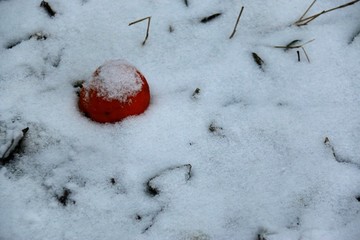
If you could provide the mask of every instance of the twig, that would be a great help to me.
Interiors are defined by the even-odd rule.
[[[303,51],[309,63],[310,63],[310,60],[308,55],[304,47],[305,45],[310,43],[314,41],[316,39],[311,39],[313,40],[310,40],[302,44],[298,45],[294,45],[294,44],[299,42],[301,40],[295,40],[291,42],[285,46],[274,46],[274,48],[281,48],[285,50],[286,51],[290,49],[294,49],[301,48]]]
[[[315,3],[317,0],[314,0],[304,13],[299,19],[298,21],[302,20],[305,16]]]
[[[184,0],[184,4],[185,4],[187,8],[188,6],[188,0]]]
[[[235,35],[237,27],[239,23],[242,13],[244,9],[244,6],[242,6],[239,14],[235,25],[232,33],[229,38],[230,39]]]
[[[148,38],[149,34],[150,24],[151,20],[151,16],[149,16],[144,18],[143,18],[130,23],[129,24],[128,26],[130,26],[137,23],[141,22],[145,20],[148,20],[146,35],[144,40],[142,44],[142,45],[146,45],[145,44]]]
[[[300,40],[295,40],[288,44],[289,45],[283,46],[274,46],[274,48],[292,49],[304,47],[303,46],[314,41],[316,39],[311,39],[313,40],[310,40],[304,43],[305,44],[298,45],[294,45],[292,44],[296,41],[297,42]]]
[[[202,18],[200,22],[202,23],[206,23],[213,20],[221,15],[223,13],[217,13],[213,14],[209,16]]]
[[[52,9],[48,2],[44,1],[42,1],[40,5],[40,7],[44,8],[46,12],[47,12],[50,17],[51,17],[55,16],[56,12]]]
[[[303,51],[309,63],[310,63],[310,60],[308,56],[307,52],[306,52],[304,47],[301,47],[301,48]]]
[[[329,12],[346,7],[354,4],[360,1],[360,0],[355,0],[350,2],[349,2],[345,4],[339,6],[326,10],[323,11],[308,17],[304,18],[304,17],[306,14],[314,4],[317,1],[315,1],[311,4],[307,10],[302,16],[301,18],[294,23],[295,25],[300,26],[307,25],[307,24],[315,19],[320,16]]]

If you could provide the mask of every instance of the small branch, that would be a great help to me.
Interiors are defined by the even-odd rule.
[[[237,27],[239,23],[242,13],[244,9],[244,6],[242,6],[239,14],[235,25],[232,33],[229,38],[230,39],[235,35]]]
[[[213,14],[209,16],[202,18],[200,22],[202,23],[206,23],[213,20],[218,17],[221,16],[222,13],[216,13],[214,14]]]
[[[44,8],[46,12],[47,12],[50,17],[51,17],[55,16],[56,12],[52,9],[48,2],[44,1],[42,1],[40,5],[40,7]]]
[[[317,0],[314,0],[304,13],[299,19],[298,21],[301,21],[312,7],[315,3]]]
[[[148,38],[149,34],[150,24],[151,20],[151,16],[149,16],[144,18],[143,18],[130,23],[129,24],[128,26],[130,26],[137,23],[141,22],[145,20],[148,20],[146,35],[144,40],[142,44],[142,45],[146,45],[145,44]]]
[[[339,6],[326,10],[323,11],[313,15],[306,18],[303,17],[306,15],[306,14],[314,4],[315,2],[315,1],[311,4],[307,10],[302,16],[299,20],[294,23],[295,25],[300,26],[306,25],[310,22],[314,20],[318,17],[329,12],[339,9],[347,7],[356,3],[360,1],[360,0],[356,0],[349,2]]]

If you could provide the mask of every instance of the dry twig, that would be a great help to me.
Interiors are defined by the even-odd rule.
[[[244,6],[242,6],[239,14],[235,25],[232,33],[229,38],[230,39],[235,35],[237,27],[239,23],[242,13],[244,9]]]
[[[276,48],[281,48],[285,50],[286,51],[290,49],[292,49],[301,48],[303,51],[309,63],[310,61],[310,60],[306,51],[304,47],[305,45],[314,41],[316,39],[311,39],[313,40],[310,40],[304,43],[299,45],[294,45],[297,43],[301,41],[299,40],[295,40],[291,42],[285,46],[273,46]]]
[[[312,7],[315,4],[316,0],[314,0],[311,4],[307,9],[303,15],[294,23],[295,25],[300,26],[306,25],[310,22],[314,20],[318,17],[329,12],[346,7],[354,4],[360,1],[360,0],[355,0],[344,4],[330,9],[326,10],[323,11],[308,17],[304,18],[305,16]]]
[[[129,22],[129,26],[130,26],[137,23],[141,22],[145,20],[148,20],[146,35],[144,40],[142,44],[142,45],[146,45],[145,44],[148,38],[149,34],[150,24],[151,20],[151,16],[149,16],[144,18],[143,18],[130,23]]]

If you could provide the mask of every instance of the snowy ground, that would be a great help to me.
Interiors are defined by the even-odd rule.
[[[188,0],[188,8],[182,0],[133,0],[129,1],[101,0],[48,1],[57,14],[52,19],[40,5],[41,0],[1,0],[0,5],[0,149],[2,156],[11,139],[22,136],[21,129],[28,127],[21,149],[10,163],[0,167],[0,240],[146,239],[203,240],[207,239],[328,240],[360,240],[360,110],[360,35],[360,3],[325,14],[302,28],[292,25],[304,12],[312,1],[210,0]],[[78,112],[75,82],[90,77],[95,69],[109,59],[125,59],[139,68],[149,82],[152,97],[149,109],[143,114],[115,124],[99,124],[91,121]],[[283,50],[272,46],[286,45],[297,38],[303,42],[316,39],[304,46],[310,58],[310,64],[301,49]],[[308,15],[343,4],[346,0],[318,0]],[[142,46],[146,31],[146,22],[128,26],[131,22],[151,15],[150,33],[146,45]],[[245,7],[235,37],[229,39],[241,7]],[[263,59],[262,70],[253,60],[252,51]],[[216,13],[223,14],[205,24],[199,20]],[[40,36],[29,36],[41,32],[46,39]],[[301,50],[299,63],[296,50]],[[201,92],[192,96],[197,87]]]

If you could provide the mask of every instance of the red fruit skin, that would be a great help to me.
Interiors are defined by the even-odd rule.
[[[98,96],[97,90],[90,87],[88,89],[83,87],[80,92],[79,102],[78,104],[81,111],[88,117],[94,121],[101,123],[112,123],[120,121],[129,116],[142,114],[146,110],[150,103],[150,91],[149,86],[144,76],[138,71],[135,72],[140,76],[143,83],[142,88],[136,95],[129,97],[125,103],[115,99],[109,100],[102,97]]]

